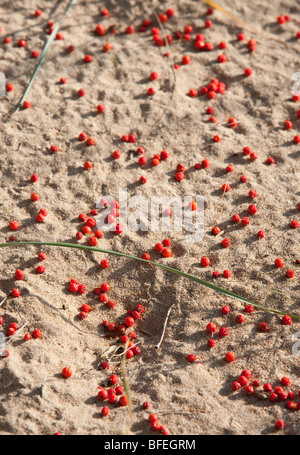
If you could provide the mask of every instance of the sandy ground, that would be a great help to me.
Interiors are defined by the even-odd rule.
[[[11,44],[0,45],[1,70],[16,89],[0,100],[1,119],[0,160],[1,196],[0,242],[8,242],[12,234],[7,227],[14,218],[20,225],[15,240],[66,241],[77,242],[74,235],[83,226],[77,219],[79,212],[89,213],[103,194],[117,198],[119,187],[128,187],[130,195],[203,195],[205,199],[205,233],[201,243],[187,244],[180,233],[125,232],[120,237],[108,232],[98,243],[102,247],[139,256],[147,251],[153,260],[190,273],[231,290],[257,303],[285,312],[299,314],[299,229],[289,229],[290,221],[300,219],[299,146],[292,143],[300,125],[296,113],[300,105],[291,101],[292,73],[299,71],[299,41],[294,38],[299,29],[300,11],[294,1],[221,1],[221,5],[243,20],[252,32],[218,11],[207,17],[205,2],[182,0],[178,6],[165,2],[119,1],[79,1],[64,20],[61,30],[64,40],[54,42],[27,98],[32,104],[31,108],[11,115],[26,86],[37,60],[30,58],[31,50],[42,50],[47,22],[52,19],[56,23],[68,1],[2,1],[0,6],[1,44],[5,36],[11,36]],[[299,412],[286,410],[284,402],[272,404],[261,388],[266,381],[277,387],[284,375],[291,379],[290,391],[299,391],[299,358],[291,354],[293,334],[300,330],[298,321],[283,327],[280,316],[256,310],[250,315],[246,314],[242,303],[148,265],[98,253],[47,247],[27,247],[1,250],[0,291],[5,296],[14,288],[22,290],[20,299],[9,298],[0,311],[5,333],[12,322],[30,324],[7,345],[11,356],[0,361],[0,434],[118,434],[130,431],[134,434],[152,434],[147,419],[150,412],[156,412],[171,434],[276,434],[275,421],[283,418],[286,427],[280,433],[299,434]],[[98,368],[101,354],[117,341],[106,336],[102,320],[123,321],[127,311],[139,303],[145,306],[145,315],[134,325],[143,352],[127,362],[127,373],[133,404],[132,422],[127,408],[109,404],[110,414],[103,419],[100,414],[103,404],[96,399],[97,389],[114,372],[121,376],[120,361],[112,361],[108,372]],[[173,5],[176,15],[164,25],[170,35],[189,24],[193,26],[192,42],[174,41],[169,49],[170,57],[164,57],[167,47],[153,46],[150,27],[145,33],[124,34],[128,24],[138,28],[144,18],[150,18],[156,26],[153,11],[162,12]],[[228,90],[214,100],[187,97],[189,90],[207,85],[214,76],[225,83]],[[244,389],[234,393],[229,386],[248,367],[261,385],[253,396],[246,396]],[[140,168],[134,150],[143,145],[149,159],[166,148],[172,156],[157,167]],[[234,212],[247,217],[250,189],[256,190],[258,211],[246,228],[231,222]],[[210,322],[229,328],[229,337],[221,338],[215,333],[216,346],[212,349],[207,346],[206,324]],[[117,302],[112,310],[99,302],[92,290],[104,282],[110,283],[109,297]],[[173,257],[165,260],[152,247],[167,236],[172,240]],[[195,52],[192,43],[197,33],[202,33],[216,48],[210,52]],[[81,296],[67,291],[69,278],[75,278],[86,285],[89,292]],[[119,35],[95,36],[94,30],[97,23],[117,28]],[[159,341],[167,311],[174,304],[163,344],[157,352],[154,347]],[[36,274],[37,255],[41,250],[47,254],[44,275]],[[77,318],[82,303],[90,304],[95,309],[83,322]],[[96,139],[96,144],[90,148],[76,139],[81,131]],[[178,162],[186,166],[185,179],[179,184],[173,177]],[[43,337],[25,342],[23,338],[27,329],[30,333],[38,327]],[[259,156],[254,162],[241,153],[244,146],[250,146]],[[192,166],[205,158],[209,159],[211,167],[196,172]],[[122,143],[119,137],[131,133],[137,134],[137,144]],[[42,207],[49,212],[44,223],[35,223],[35,217]],[[275,23],[279,14],[291,14],[292,20],[282,26]],[[183,55],[191,56],[191,64],[172,70],[174,63],[180,63]],[[210,123],[205,110],[212,105],[219,123]],[[246,44],[251,37],[257,39],[257,50],[250,54]],[[66,365],[72,368],[73,376],[66,381],[60,373]],[[190,364],[186,360],[187,353],[202,357],[201,363]],[[223,358],[228,351],[234,351],[237,360],[229,364]],[[229,117],[238,118],[239,126],[234,129],[226,127]],[[13,279],[16,268],[26,272],[23,282]],[[212,266],[205,268],[200,266],[201,256],[209,256]],[[217,224],[225,233],[213,237],[210,229]],[[284,268],[276,269],[273,262],[278,256],[284,259]],[[98,264],[104,257],[109,259],[110,267],[103,271]],[[221,185],[227,181],[233,189],[222,196]],[[221,239],[228,237],[232,242],[231,248],[222,248]],[[102,47],[109,40],[114,50],[103,54]],[[270,330],[262,334],[257,327],[263,320]],[[110,16],[106,19],[99,14],[103,6],[109,8]],[[118,161],[110,158],[116,148],[123,154]],[[224,317],[220,310],[224,304],[230,306],[231,312]],[[152,82],[148,79],[152,71],[158,71],[159,80]],[[247,41],[238,42],[235,35],[243,30]],[[293,130],[282,129],[285,120],[293,121]],[[246,315],[244,324],[235,323],[236,314]],[[216,56],[225,53],[229,61],[219,64]],[[88,159],[94,164],[91,171],[84,170],[83,164]],[[224,269],[232,270],[231,279],[221,278]],[[85,54],[93,55],[93,63],[81,62]],[[27,39],[27,48],[16,47],[19,39]],[[41,196],[39,202],[32,202],[30,196],[35,191]],[[245,67],[252,67],[252,77],[243,77]],[[293,269],[296,277],[287,280],[285,271]],[[210,29],[202,27],[208,17],[214,22]],[[97,114],[96,106],[105,104],[105,114]],[[57,155],[49,152],[51,144],[60,147]],[[227,50],[218,50],[220,40],[228,43]],[[32,13],[39,7],[44,14],[36,19]],[[30,183],[30,175],[38,173],[39,182]],[[150,98],[146,92],[152,85],[157,93]],[[258,242],[256,233],[265,230],[265,238]],[[235,171],[227,175],[225,167],[232,163]],[[142,174],[149,179],[144,186],[138,182]],[[79,99],[76,93],[81,87],[87,94]],[[265,162],[272,155],[276,164],[268,166]],[[148,412],[142,409],[143,401],[151,403]],[[247,175],[248,183],[240,184],[240,175]],[[215,133],[222,137],[221,143],[213,143]],[[75,51],[68,55],[66,46],[75,45]],[[222,273],[216,280],[211,274],[215,269]],[[67,84],[59,85],[60,77],[67,77]]]

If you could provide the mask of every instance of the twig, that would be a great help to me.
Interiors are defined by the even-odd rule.
[[[20,100],[16,108],[15,112],[18,112],[23,102],[31,87],[40,67],[41,66],[46,55],[57,33],[64,18],[71,8],[76,4],[77,0],[71,0],[69,4],[51,34],[44,47],[40,58],[28,84],[23,95]]]
[[[122,358],[121,368],[123,383],[125,391],[128,401],[129,421],[128,427],[127,430],[127,434],[129,434],[132,425],[133,415],[132,403],[130,390],[126,374],[126,351],[128,350],[128,346],[129,342],[127,341],[125,345],[124,352]]]
[[[7,296],[1,301],[0,306],[0,307],[5,303],[8,298],[8,296]]]
[[[175,304],[176,303],[173,303],[168,310],[164,323],[163,330],[159,343],[155,346],[155,349],[159,349],[162,343],[166,329],[167,324],[169,317],[170,314],[172,309]]]

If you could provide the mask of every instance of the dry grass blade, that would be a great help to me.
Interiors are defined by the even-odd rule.
[[[121,367],[123,384],[127,398],[128,402],[129,422],[127,430],[127,435],[128,433],[129,435],[133,420],[133,409],[131,397],[130,389],[127,378],[126,371],[126,353],[128,349],[128,340],[125,345],[124,350],[122,357],[122,360]]]
[[[48,242],[38,242],[26,241],[24,242],[17,242],[0,244],[0,248],[11,247],[15,247],[29,245],[44,245],[58,247],[71,248],[97,252],[109,254],[134,260],[163,269],[177,275],[181,276],[204,286],[224,295],[231,297],[244,303],[249,304],[264,311],[270,312],[281,315],[287,315],[295,319],[300,319],[300,315],[294,315],[268,308],[253,302],[246,298],[213,284],[213,283],[203,280],[195,276],[167,266],[165,265],[130,255],[110,250],[103,249],[96,247],[68,243]]]
[[[43,49],[41,56],[34,71],[22,97],[19,102],[15,111],[16,112],[19,110],[27,95],[41,66],[52,43],[60,27],[60,26],[70,9],[76,4],[77,0],[71,0],[69,4],[64,12],[62,16],[53,30]]]

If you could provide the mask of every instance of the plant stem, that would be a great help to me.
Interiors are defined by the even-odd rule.
[[[132,259],[161,268],[172,273],[186,278],[211,289],[217,292],[243,302],[254,306],[262,310],[281,315],[288,315],[295,319],[300,319],[300,315],[294,315],[268,308],[258,304],[254,303],[247,299],[223,288],[217,286],[210,282],[201,279],[195,276],[156,262],[145,260],[141,258],[118,252],[90,246],[67,243],[51,242],[38,242],[26,241],[24,242],[16,242],[0,244],[0,248],[21,246],[28,245],[43,245],[70,248],[92,251],[114,255],[125,258]]]

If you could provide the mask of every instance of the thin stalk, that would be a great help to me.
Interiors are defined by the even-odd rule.
[[[52,43],[59,29],[62,22],[66,15],[72,7],[76,4],[77,0],[71,0],[69,4],[52,32],[44,47],[40,58],[28,84],[23,95],[16,108],[15,112],[18,112],[28,93],[40,68]]]
[[[67,243],[51,242],[38,242],[27,241],[23,242],[16,242],[0,244],[0,248],[13,247],[28,245],[43,245],[70,248],[92,251],[114,255],[142,262],[146,264],[150,264],[154,266],[165,270],[188,279],[222,294],[251,305],[260,309],[266,311],[281,315],[288,315],[292,318],[296,319],[300,319],[300,315],[294,315],[268,308],[258,304],[254,303],[247,299],[223,288],[217,286],[210,282],[201,279],[195,276],[156,262],[145,260],[141,258],[118,252],[90,246]]]

